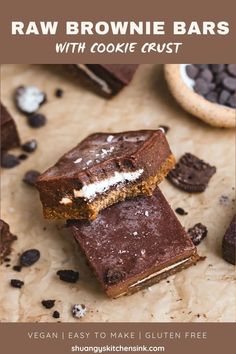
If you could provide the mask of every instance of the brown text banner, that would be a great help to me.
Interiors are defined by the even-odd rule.
[[[0,18],[0,33],[1,37],[0,46],[1,63],[117,63],[179,63],[184,62],[209,63],[232,63],[236,61],[235,44],[236,25],[233,0],[226,0],[222,2],[210,1],[200,1],[190,2],[186,0],[175,1],[171,0],[159,1],[155,0],[141,1],[131,0],[127,1],[93,0],[72,0],[65,2],[47,1],[33,2],[29,0],[14,1],[8,0],[1,9]],[[130,22],[134,22],[131,27]]]
[[[170,354],[190,354],[209,353],[220,354],[225,353],[229,354],[234,353],[234,348],[235,324],[231,323],[217,324],[219,323],[80,323],[76,324],[64,323],[49,324],[43,323],[31,324],[33,323],[2,323],[0,326],[0,338],[2,353],[7,354],[21,353],[28,354],[40,354],[44,353],[63,354],[74,352],[102,353],[132,352],[162,352]]]

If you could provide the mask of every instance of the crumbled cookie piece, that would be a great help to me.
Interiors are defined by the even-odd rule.
[[[55,303],[56,300],[42,300],[41,304],[47,309],[50,309],[54,307]]]
[[[57,276],[58,274],[60,280],[65,281],[63,282],[76,283],[79,279],[79,272],[71,270],[60,270],[57,272]]]
[[[181,157],[179,161],[176,165],[173,170],[170,171],[167,177],[170,182],[180,189],[185,191],[191,193],[203,192],[206,188],[211,178],[216,172],[216,167],[212,166],[195,156],[190,153],[186,153]]]
[[[58,311],[54,311],[52,315],[52,317],[57,319],[60,318],[60,313]]]
[[[199,245],[204,238],[206,237],[208,232],[207,227],[200,223],[198,223],[193,226],[193,227],[188,229],[188,233],[194,244],[195,245]]]
[[[22,288],[22,287],[24,284],[24,282],[18,279],[11,279],[10,284],[12,287],[17,288]]]
[[[15,94],[15,101],[17,106],[20,111],[24,113],[29,114],[36,112],[39,108],[46,100],[46,94],[36,87],[34,86],[21,86],[16,89]]]
[[[55,91],[55,95],[57,98],[61,98],[64,94],[64,92],[61,88],[57,88]]]

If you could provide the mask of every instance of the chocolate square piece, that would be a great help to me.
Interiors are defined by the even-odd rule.
[[[93,88],[101,94],[107,96],[112,96],[116,94],[125,86],[131,81],[137,69],[138,65],[134,64],[72,64],[67,66],[76,76],[85,78],[87,82],[89,82]]]
[[[10,254],[11,250],[11,246],[13,241],[16,240],[17,237],[11,234],[10,229],[9,231],[9,226],[7,223],[0,219],[0,263],[2,263],[5,257],[6,257]]]
[[[1,150],[4,151],[20,146],[20,139],[17,130],[15,122],[5,107],[1,103],[1,113],[0,117],[1,131]]]
[[[159,189],[158,187],[151,197],[139,197],[116,204],[102,211],[97,218],[93,222],[73,220],[67,222],[75,239],[87,258],[90,265],[108,296],[114,298],[127,294],[131,294],[141,289],[149,286],[191,265],[196,263],[199,258],[195,247]]]
[[[95,219],[99,211],[119,201],[139,195],[151,195],[157,184],[161,182],[166,175],[173,166],[175,162],[167,141],[165,135],[162,130],[143,130],[141,131],[135,131],[111,134],[103,133],[97,133],[89,136],[80,143],[73,149],[64,155],[54,166],[50,168],[39,177],[36,184],[39,190],[41,199],[43,206],[45,218],[86,219]]]
[[[236,216],[235,214],[223,238],[222,247],[222,254],[224,259],[228,262],[235,265],[236,261]]]

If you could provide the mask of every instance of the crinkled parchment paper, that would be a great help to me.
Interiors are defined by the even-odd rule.
[[[11,265],[16,265],[19,253],[30,248],[38,248],[41,252],[41,259],[34,266],[23,269],[21,273],[14,272],[10,267],[0,266],[0,320],[14,322],[35,321],[56,321],[51,315],[53,310],[47,310],[41,306],[41,299],[57,299],[55,308],[61,312],[61,321],[75,321],[71,315],[71,306],[76,303],[85,304],[88,310],[87,314],[82,321],[174,321],[213,321],[222,322],[235,320],[235,292],[234,267],[221,259],[221,243],[223,235],[234,212],[234,202],[235,148],[234,131],[213,128],[184,112],[175,102],[168,91],[163,75],[163,67],[156,65],[142,65],[138,70],[131,84],[116,97],[110,100],[101,98],[75,80],[62,73],[60,68],[40,65],[3,65],[2,70],[2,100],[16,120],[23,142],[35,137],[39,144],[38,150],[19,166],[11,170],[1,171],[1,186],[2,190],[1,217],[10,224],[12,232],[18,235],[19,240],[15,242],[11,258]],[[208,226],[209,234],[199,247],[199,255],[206,256],[206,260],[148,289],[131,296],[113,300],[108,299],[100,289],[98,283],[86,265],[68,231],[60,222],[50,222],[43,219],[37,190],[22,183],[22,177],[27,170],[32,169],[43,171],[56,162],[58,158],[90,133],[101,131],[113,132],[138,129],[156,129],[160,123],[169,126],[168,139],[172,149],[178,159],[184,152],[191,152],[217,167],[217,172],[213,177],[207,190],[200,194],[189,194],[180,191],[165,181],[159,186],[173,208],[182,207],[189,213],[185,216],[178,216],[182,224],[187,228],[199,222]],[[12,98],[13,90],[20,85],[35,85],[47,92],[48,102],[39,109],[48,117],[48,125],[39,129],[32,129],[26,123],[26,118],[15,109]],[[76,284],[62,283],[56,276],[57,269],[78,269],[80,273],[80,281]],[[24,279],[25,285],[21,290],[9,287],[10,278]],[[54,92],[57,87],[64,89],[64,96],[60,99],[55,97]],[[222,195],[226,196],[226,202],[220,203],[219,199]]]

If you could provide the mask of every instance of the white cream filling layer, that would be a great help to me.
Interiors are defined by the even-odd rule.
[[[130,288],[135,287],[135,286],[143,283],[150,279],[151,279],[158,275],[175,268],[181,264],[182,264],[188,261],[191,258],[186,258],[188,259],[182,260],[174,264],[164,268],[152,274],[141,280],[140,280],[133,284],[128,287]]]
[[[80,190],[75,190],[74,188],[74,197],[76,198],[80,197],[91,200],[97,195],[95,194],[101,194],[108,190],[109,188],[118,184],[121,183],[129,182],[137,180],[142,174],[143,173],[143,169],[139,169],[139,170],[132,172],[116,172],[113,176],[103,180],[87,185],[83,186]]]
[[[112,92],[110,88],[106,82],[91,71],[86,65],[80,64],[76,64],[79,68],[87,74],[90,78],[101,86],[101,88],[105,93],[110,94]]]

